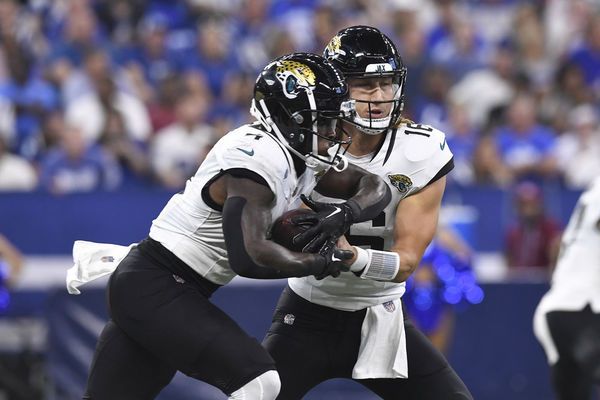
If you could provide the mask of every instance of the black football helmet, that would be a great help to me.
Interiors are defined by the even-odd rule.
[[[275,135],[291,152],[305,161],[308,168],[320,171],[332,167],[337,170],[343,170],[347,164],[344,154],[352,139],[336,124],[340,118],[350,118],[354,103],[348,101],[348,89],[342,74],[322,56],[308,53],[293,53],[274,60],[265,67],[256,80],[250,112],[265,129]],[[328,140],[331,145],[327,155],[318,154],[318,137]]]
[[[391,101],[370,101],[354,100],[358,102],[369,103],[369,109],[374,104],[388,103],[393,102],[393,106],[389,114],[382,118],[362,118],[357,114],[347,121],[357,126],[364,133],[373,135],[381,133],[397,124],[404,105],[404,93],[406,74],[406,69],[396,47],[388,37],[377,29],[369,26],[354,26],[340,30],[326,47],[324,51],[324,57],[330,61],[348,78],[392,77],[394,96]]]

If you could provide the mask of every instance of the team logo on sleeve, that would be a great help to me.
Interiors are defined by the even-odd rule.
[[[405,175],[401,174],[394,174],[392,175],[388,175],[388,177],[391,183],[401,194],[405,194],[409,191],[413,184],[410,178]]]
[[[300,87],[313,89],[316,83],[316,77],[313,71],[306,65],[296,61],[281,61],[276,70],[276,76],[282,85],[284,90],[283,91],[286,97],[290,98],[294,98],[298,95]]]

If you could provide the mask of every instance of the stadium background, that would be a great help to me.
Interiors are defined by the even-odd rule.
[[[516,217],[514,205],[515,186],[525,179],[538,185],[546,213],[564,225],[586,181],[600,174],[600,134],[597,117],[600,94],[600,16],[598,1],[440,0],[224,0],[150,1],[88,0],[1,1],[0,6],[0,148],[0,230],[24,255],[24,267],[10,290],[10,302],[0,302],[0,399],[77,399],[81,394],[96,338],[106,318],[103,281],[84,288],[82,296],[68,296],[63,283],[74,239],[126,244],[145,238],[151,222],[172,194],[179,190],[213,142],[230,129],[248,120],[247,110],[254,77],[267,61],[288,51],[321,51],[329,38],[345,25],[364,24],[376,25],[395,40],[408,67],[406,117],[444,129],[458,165],[450,178],[443,205],[444,224],[455,229],[473,249],[473,267],[485,294],[484,301],[459,311],[448,358],[477,399],[553,399],[544,354],[534,338],[531,323],[534,308],[547,287],[547,270],[523,269],[514,274],[503,259],[505,233]],[[260,282],[238,279],[215,294],[214,301],[259,340],[266,330],[283,282]],[[159,399],[217,399],[225,397],[208,386],[179,376]],[[373,399],[358,384],[336,380],[317,387],[307,399]],[[529,113],[532,135],[509,145],[505,139]],[[107,83],[115,102],[107,105],[100,100]],[[66,154],[74,148],[81,162],[74,167]],[[182,135],[182,126],[188,124],[190,135]]]

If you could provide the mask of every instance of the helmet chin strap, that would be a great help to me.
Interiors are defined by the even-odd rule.
[[[263,100],[260,101],[261,108],[265,111],[264,115],[258,110],[255,99],[252,99],[251,103],[250,112],[251,115],[269,132],[273,131],[272,127],[273,123],[267,108],[266,107]],[[266,114],[267,118],[264,118]]]
[[[331,167],[337,172],[341,172],[345,170],[348,166],[348,162],[347,158],[343,155],[340,155],[335,158],[338,158],[338,162],[337,162]]]
[[[354,125],[362,132],[368,135],[378,135],[384,132],[388,129],[391,116],[373,120],[374,119],[366,119],[356,115],[354,117]],[[373,122],[383,125],[382,127],[366,127],[369,126],[373,126]]]
[[[336,172],[341,172],[345,170],[348,166],[348,161],[346,157],[342,155],[338,155],[334,156],[334,160],[330,163],[325,162],[316,157],[310,154],[305,161],[306,166],[310,169],[317,172],[325,171],[332,167]]]

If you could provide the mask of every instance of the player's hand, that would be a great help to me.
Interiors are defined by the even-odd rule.
[[[343,250],[337,247],[335,240],[327,240],[323,245],[319,251],[319,254],[325,258],[326,262],[322,270],[314,275],[317,280],[320,280],[328,276],[338,277],[341,272],[349,271],[350,267],[345,261],[351,259],[354,255],[353,251]]]
[[[336,240],[345,233],[357,217],[356,212],[351,206],[346,203],[329,203],[317,202],[301,194],[301,200],[317,214],[310,215],[300,215],[293,218],[291,223],[298,224],[312,224],[311,228],[294,238],[294,242],[299,243],[307,243],[303,247],[303,252],[315,252],[321,248],[328,239]]]
[[[353,251],[353,247],[348,241],[345,235],[343,235],[339,237],[336,244],[337,247],[343,250],[346,250]]]

